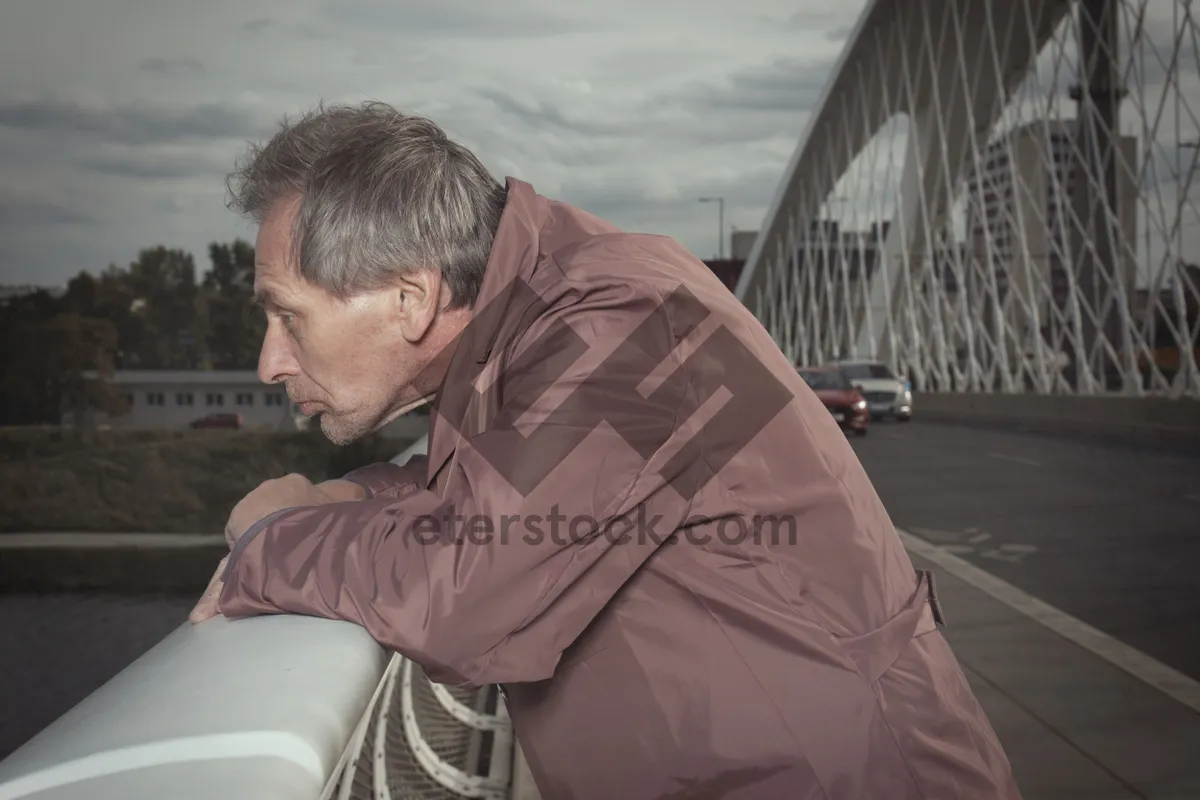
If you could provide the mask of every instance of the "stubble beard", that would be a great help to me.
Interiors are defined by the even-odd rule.
[[[318,422],[325,437],[333,444],[339,446],[346,446],[359,440],[382,428],[393,420],[429,403],[436,397],[436,393],[430,393],[407,402],[397,413],[385,414],[373,423],[366,420],[349,417],[336,418],[326,411],[318,414]]]
[[[327,412],[320,412],[318,421],[322,432],[328,441],[337,446],[347,446],[363,438],[373,432],[375,427],[358,420],[342,418],[338,419],[333,417]]]

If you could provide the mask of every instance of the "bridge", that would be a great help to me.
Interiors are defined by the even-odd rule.
[[[949,618],[947,636],[1007,749],[1026,798],[1200,798],[1200,645],[1193,634],[1200,612],[1195,570],[1200,554],[1200,215],[1190,190],[1200,156],[1200,14],[1189,0],[871,0],[863,11],[779,182],[734,291],[799,365],[851,360],[877,361],[912,384],[913,421],[881,421],[854,444],[919,568],[935,569]],[[320,620],[275,618],[214,625],[204,633],[181,624],[194,597],[1,596],[0,800],[154,795],[252,797],[535,797],[498,692],[457,693],[425,681],[418,666],[382,652],[361,631]],[[9,541],[0,555],[57,544]]]

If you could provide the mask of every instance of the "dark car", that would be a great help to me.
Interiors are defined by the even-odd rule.
[[[231,429],[239,429],[243,427],[244,422],[241,414],[235,413],[214,413],[195,420],[190,423],[190,427],[194,429],[218,428]]]
[[[824,404],[844,431],[852,431],[859,436],[865,436],[868,431],[870,416],[867,403],[861,392],[842,371],[836,368],[800,368],[798,371]]]

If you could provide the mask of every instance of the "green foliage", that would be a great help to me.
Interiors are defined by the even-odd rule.
[[[15,322],[8,332],[3,376],[6,394],[19,407],[69,410],[74,413],[77,429],[82,430],[85,413],[94,407],[115,416],[128,410],[124,401],[107,380],[112,376],[117,342],[116,328],[108,320],[84,317],[74,313],[59,313],[42,320],[25,319]]]
[[[254,263],[254,249],[248,244],[239,240],[230,245],[213,243],[209,249],[212,268],[205,277],[202,288],[203,303],[206,310],[206,345],[212,369],[246,369],[255,367],[266,328],[265,315],[257,312],[253,297]]]
[[[304,474],[315,482],[341,477],[350,471],[369,464],[387,461],[404,447],[398,447],[396,441],[385,437],[378,433],[370,434],[347,445],[336,445],[328,441],[316,423],[305,430],[298,432],[314,456],[314,460]]]
[[[0,519],[0,532],[46,530],[205,533],[219,533],[232,507],[263,481],[296,472],[316,482],[341,477],[352,469],[389,459],[410,443],[373,436],[347,447],[339,447],[310,431],[244,431],[218,430],[138,431],[116,429],[98,432],[94,440],[83,447],[66,439],[58,429],[30,427],[0,429],[0,505],[6,512]]]
[[[0,425],[57,423],[64,404],[82,413],[92,407],[119,414],[121,401],[105,380],[116,369],[255,369],[265,329],[265,319],[253,302],[254,248],[242,239],[230,243],[212,243],[209,248],[211,268],[200,281],[192,254],[163,246],[145,249],[125,268],[112,265],[96,275],[83,270],[68,282],[65,292],[57,298],[44,291],[13,298],[0,305],[0,376],[4,377],[6,390],[0,398]]]

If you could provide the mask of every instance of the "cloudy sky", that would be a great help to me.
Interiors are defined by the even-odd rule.
[[[696,202],[701,195],[725,196],[727,225],[756,229],[827,77],[865,2],[860,0],[580,0],[504,0],[204,0],[4,0],[0,14],[0,283],[60,284],[76,272],[130,262],[140,248],[160,244],[188,249],[205,269],[207,243],[254,236],[252,229],[224,208],[224,178],[248,140],[268,136],[280,119],[325,102],[377,99],[432,118],[478,153],[495,174],[521,176],[541,192],[575,203],[628,228],[673,235],[703,258],[716,255],[717,207]]]

